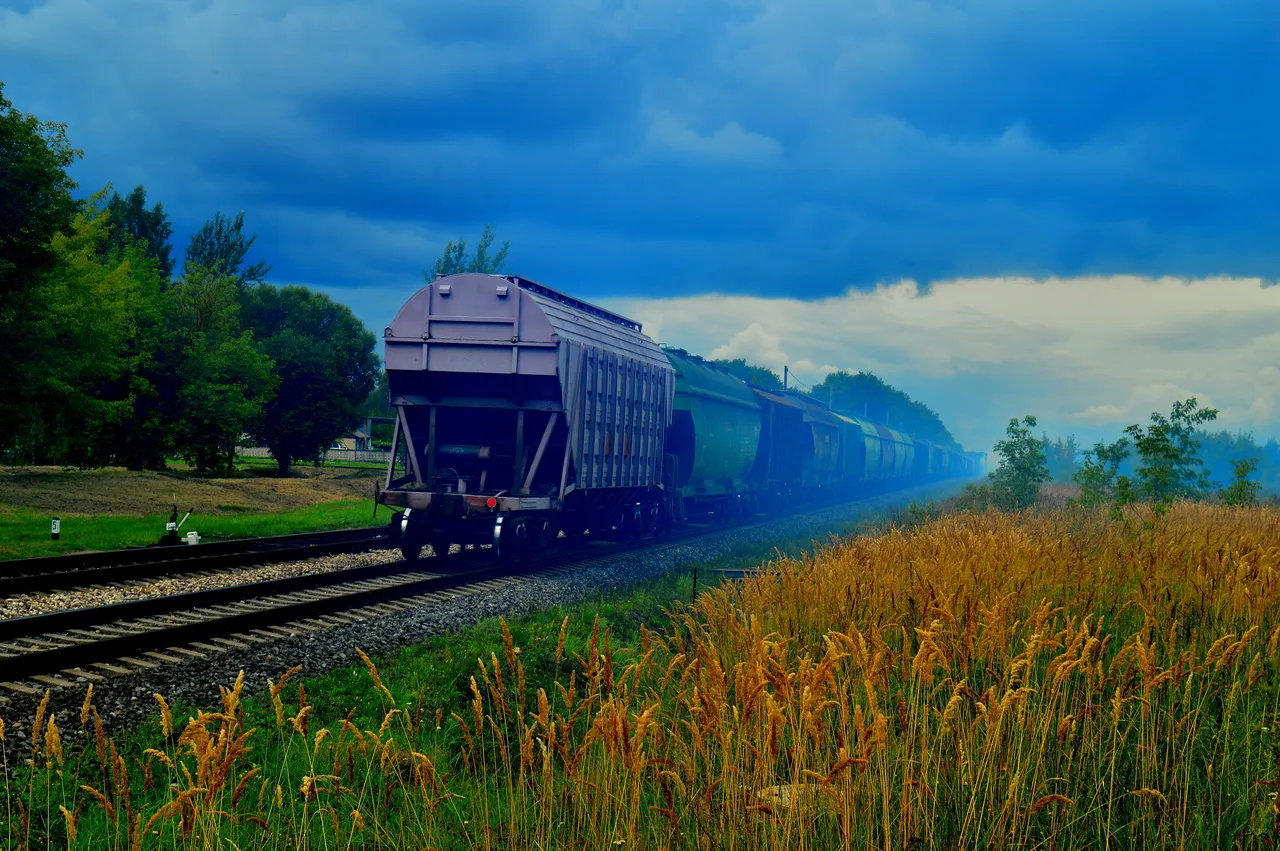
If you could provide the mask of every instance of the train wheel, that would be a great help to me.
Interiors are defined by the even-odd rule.
[[[500,562],[511,562],[516,560],[529,550],[530,538],[530,531],[529,523],[524,517],[499,517],[495,526],[494,539],[495,558]]]
[[[415,563],[419,560],[422,549],[426,542],[421,532],[420,524],[414,515],[412,509],[408,509],[393,516],[392,523],[392,538],[398,541],[402,556],[406,562]]]
[[[452,544],[447,540],[439,538],[433,538],[431,541],[431,546],[434,554],[437,558],[450,557]]]
[[[650,506],[645,516],[645,526],[644,533],[648,536],[656,536],[660,533],[661,525],[661,513],[660,506],[655,504]]]
[[[619,536],[622,541],[631,541],[641,537],[642,522],[640,509],[632,507],[622,511],[619,518],[618,524]]]
[[[546,550],[555,540],[558,536],[558,530],[547,520],[533,522],[533,533],[531,537],[532,548],[538,551]]]

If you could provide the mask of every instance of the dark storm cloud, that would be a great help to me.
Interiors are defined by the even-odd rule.
[[[244,211],[277,278],[352,292],[367,287],[413,286],[448,237],[474,236],[487,220],[512,243],[511,268],[585,296],[731,292],[820,296],[907,275],[923,282],[958,275],[1130,273],[1273,275],[1280,218],[1280,165],[1274,142],[1280,123],[1279,15],[1273,2],[1000,2],[850,3],[839,0],[635,4],[562,0],[547,2],[258,4],[240,0],[192,3],[53,1],[0,8],[0,46],[8,95],[19,107],[68,124],[72,140],[88,154],[76,173],[85,189],[144,183],[175,217],[180,239],[215,210]],[[373,327],[386,323],[380,313],[361,312]]]

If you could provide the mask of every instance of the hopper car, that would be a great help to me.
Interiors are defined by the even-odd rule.
[[[847,498],[941,479],[979,476],[984,456],[932,444],[857,415],[836,411],[799,392],[755,387],[684,350],[659,347],[635,321],[521,277],[469,273],[440,277],[412,295],[384,333],[386,367],[395,418],[391,459],[378,501],[396,510],[391,526],[406,559],[414,561],[427,544],[443,555],[452,544],[492,545],[497,558],[506,558],[585,534],[627,537],[651,535],[697,518],[729,523],[826,499]]]

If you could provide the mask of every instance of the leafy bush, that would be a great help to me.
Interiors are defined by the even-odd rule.
[[[996,506],[1005,510],[1016,510],[1032,506],[1038,497],[1041,484],[1050,480],[1050,475],[1047,465],[1043,441],[1035,437],[1032,431],[1037,422],[1034,416],[1026,415],[1021,422],[1015,418],[1011,419],[1006,430],[1007,437],[995,444],[995,451],[1001,458],[1000,466],[989,475],[991,482],[991,497]]]
[[[992,486],[986,483],[980,484],[969,483],[965,485],[960,494],[956,497],[954,502],[957,512],[984,513],[994,504]]]
[[[1194,426],[1216,419],[1218,409],[1197,409],[1197,399],[1193,397],[1184,402],[1175,402],[1169,418],[1157,413],[1151,414],[1151,424],[1145,431],[1137,423],[1124,430],[1131,436],[1142,463],[1136,471],[1135,482],[1136,493],[1162,511],[1173,499],[1201,499],[1212,486],[1198,456],[1199,443]]]
[[[1252,506],[1257,504],[1260,483],[1250,480],[1250,475],[1258,469],[1258,459],[1253,458],[1233,461],[1234,478],[1231,484],[1219,492],[1223,502],[1228,505]]]
[[[1081,487],[1080,495],[1074,502],[1079,505],[1090,506],[1102,504],[1115,498],[1117,475],[1120,464],[1130,455],[1128,438],[1122,438],[1112,444],[1096,443],[1093,449],[1084,451],[1084,460],[1071,479]]]

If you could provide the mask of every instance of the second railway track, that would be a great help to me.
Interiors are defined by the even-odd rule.
[[[718,534],[741,533],[776,522],[776,518],[736,527],[710,526],[687,528],[657,544],[652,539],[621,543],[586,542],[569,549],[553,547],[514,565],[486,564],[476,553],[451,555],[443,563],[432,557],[413,564],[397,561],[143,599],[121,603],[0,620],[0,689],[32,695],[39,687],[63,687],[168,664],[290,636],[290,630],[336,628],[435,601],[494,590],[531,578],[552,576],[604,564],[641,549],[662,553]],[[873,498],[849,504],[847,508],[879,501]]]
[[[120,662],[138,668],[182,662],[184,656],[199,656],[202,642],[257,642],[281,637],[270,631],[293,622],[326,617],[341,620],[377,616],[379,605],[420,603],[449,592],[481,593],[527,577],[542,576],[603,562],[653,543],[644,541],[606,545],[589,543],[571,550],[550,550],[515,565],[488,564],[461,554],[450,556],[445,564],[455,572],[432,572],[434,556],[414,565],[402,561],[305,575],[0,621],[0,685],[19,691],[28,688],[15,681],[29,679],[46,686],[66,686],[76,679],[93,679],[121,671]],[[684,532],[658,547],[671,547],[722,530],[722,526]]]
[[[201,645],[266,641],[282,637],[271,632],[293,622],[326,617],[348,622],[379,614],[379,605],[415,605],[449,593],[481,593],[523,579],[591,566],[643,548],[662,550],[726,531],[723,525],[688,528],[655,546],[652,540],[604,544],[590,541],[570,549],[552,548],[513,565],[487,564],[476,553],[452,555],[435,570],[435,556],[412,565],[402,561],[344,569],[24,617],[0,620],[0,685],[16,691],[32,688],[17,681],[30,679],[44,686],[67,686],[77,679],[91,680],[122,671],[121,664],[139,668],[178,663],[201,654]]]
[[[203,571],[223,570],[393,547],[385,526],[371,528],[351,529],[185,545],[141,548],[0,562],[0,598],[21,594],[42,593],[155,578],[160,576]]]

